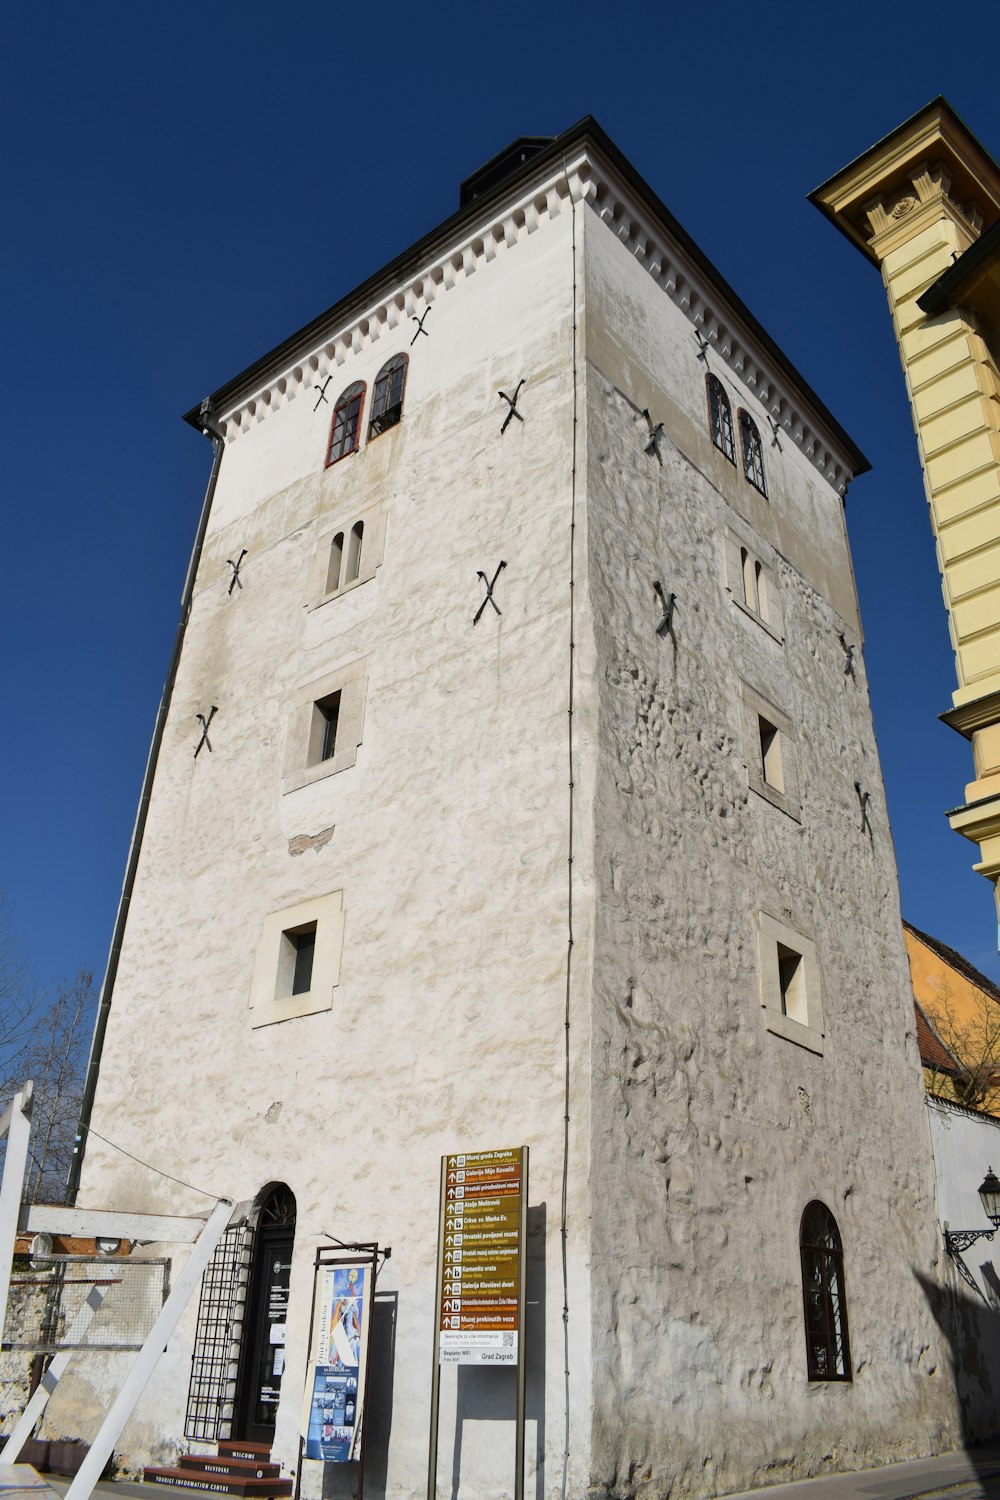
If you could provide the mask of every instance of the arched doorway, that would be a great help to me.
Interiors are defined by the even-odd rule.
[[[295,1196],[284,1183],[270,1184],[258,1198],[257,1220],[246,1307],[233,1427],[233,1438],[270,1444],[273,1440],[285,1355],[284,1339],[296,1216]]]

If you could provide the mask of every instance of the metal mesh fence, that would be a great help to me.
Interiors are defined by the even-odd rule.
[[[2,1340],[3,1349],[55,1355],[62,1350],[131,1351],[140,1349],[169,1293],[169,1259],[138,1260],[76,1255],[37,1255],[26,1261],[15,1261]]]

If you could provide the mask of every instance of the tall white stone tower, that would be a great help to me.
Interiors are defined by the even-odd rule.
[[[101,1136],[186,1183],[259,1205],[258,1243],[291,1245],[283,1353],[262,1387],[257,1346],[267,1284],[252,1278],[211,1432],[191,1416],[193,1307],[125,1437],[124,1461],[167,1460],[195,1437],[260,1437],[295,1467],[316,1247],[333,1237],[392,1245],[381,1279],[383,1338],[370,1376],[369,1484],[389,1497],[422,1495],[426,1481],[439,1157],[452,1150],[529,1145],[528,1482],[537,1495],[715,1494],[766,1480],[934,1450],[959,1437],[946,1354],[922,1289],[938,1259],[931,1167],[892,849],[868,699],[842,501],[865,459],[738,298],[593,120],[551,140],[524,140],[465,183],[456,215],[188,415],[215,443],[216,461],[189,578],[189,606],[160,721],[105,996],[86,1115]],[[464,1370],[443,1379],[441,1462],[464,1496],[510,1494],[513,1394],[508,1372]],[[92,1137],[85,1150],[79,1202],[190,1213],[203,1201]],[[92,1363],[52,1420],[78,1421],[107,1378]],[[305,1466],[301,1493],[318,1496],[323,1479]]]

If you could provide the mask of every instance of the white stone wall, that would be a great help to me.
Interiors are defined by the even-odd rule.
[[[288,1466],[296,1461],[314,1252],[324,1232],[393,1246],[379,1285],[399,1294],[388,1490],[399,1496],[425,1492],[439,1157],[448,1150],[530,1145],[532,1207],[546,1224],[531,1282],[545,1297],[531,1308],[528,1458],[542,1456],[545,1494],[561,1483],[564,1414],[559,1217],[562,1171],[568,773],[566,755],[572,412],[570,221],[563,214],[437,302],[416,344],[410,322],[342,365],[317,412],[301,397],[230,444],[224,458],[155,785],[98,1088],[94,1124],[100,1133],[183,1180],[233,1198],[252,1197],[271,1179],[288,1182],[299,1205],[287,1348],[274,1454]],[[252,1030],[247,1003],[260,925],[269,913],[338,888],[344,890],[345,936],[340,980],[330,1012]],[[573,1491],[588,1479],[587,1096],[590,839],[579,844],[570,1210]],[[354,767],[287,794],[283,792],[289,706],[301,686],[363,656],[368,680],[363,736]],[[512,1389],[505,1371],[442,1380],[441,1473],[447,1476],[460,1446],[463,1484],[479,1496],[509,1493],[513,1462]],[[323,471],[330,418],[339,389],[374,374],[398,348],[411,356],[402,423],[360,452]],[[374,579],[316,608],[316,534],[374,504],[385,508],[384,559]],[[134,1464],[181,1448],[193,1305],[120,1447]],[[81,1202],[194,1213],[206,1203],[93,1141],[88,1151]],[[502,438],[500,388],[512,391],[522,376],[521,413]],[[194,758],[198,714],[213,704],[212,749]],[[483,585],[503,557],[496,601],[473,627]],[[228,595],[229,559],[246,547],[241,590]],[[329,842],[292,855],[289,842],[334,828]],[[588,800],[593,768],[581,767],[578,797]]]
[[[609,233],[589,220],[586,245],[588,322],[588,528],[600,700],[596,825],[597,902],[592,1069],[594,1488],[617,1495],[708,1494],[921,1453],[959,1440],[947,1350],[919,1280],[936,1276],[933,1182],[891,841],[860,653],[851,679],[838,635],[857,641],[857,618],[840,504],[789,443],[764,449],[771,500],[764,501],[710,444],[697,340]],[[833,1211],[843,1236],[854,1383],[807,1381],[798,1235],[803,1208],[816,1197]],[[762,910],[815,944],[825,1015],[822,1056],[768,1032],[760,998],[757,911]],[[750,791],[742,684],[776,702],[793,727],[800,817]],[[783,643],[735,605],[727,584],[726,530],[737,527],[772,570],[781,598]],[[659,639],[654,579],[676,595],[673,638]],[[646,452],[645,406],[665,426],[661,466]],[[750,396],[710,353],[709,368],[723,373],[735,411],[742,401],[768,431]],[[861,829],[856,779],[870,792],[871,840]]]

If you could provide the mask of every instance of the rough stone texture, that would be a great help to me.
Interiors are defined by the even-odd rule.
[[[566,756],[572,400],[570,223],[564,215],[443,299],[412,352],[410,325],[343,364],[329,393],[374,374],[398,347],[411,355],[401,424],[324,472],[331,407],[296,401],[233,443],[225,454],[157,774],[99,1083],[94,1123],[100,1134],[196,1187],[240,1199],[285,1180],[296,1195],[298,1214],[276,1459],[296,1463],[315,1250],[323,1233],[393,1246],[379,1286],[398,1298],[387,1487],[394,1496],[425,1493],[439,1159],[447,1150],[531,1146],[531,1202],[546,1231],[533,1236],[529,1455],[544,1467],[544,1493],[559,1490],[564,1439],[559,1222],[562,1171],[568,773]],[[342,971],[330,1012],[252,1031],[247,1008],[252,959],[264,917],[307,897],[343,889],[346,921]],[[580,899],[576,983],[570,1213],[573,1493],[588,1483],[587,1103],[589,908]],[[369,682],[363,738],[354,767],[282,796],[289,702],[296,688],[365,655]],[[513,1452],[510,1373],[465,1371],[442,1379],[441,1475],[460,1457],[463,1484],[483,1498],[510,1492]],[[128,1464],[170,1461],[181,1448],[195,1310],[192,1303],[119,1447]],[[375,502],[386,508],[385,561],[371,580],[313,609],[315,533]],[[90,1141],[81,1202],[196,1213],[207,1201]],[[95,1407],[120,1372],[95,1359],[66,1388],[49,1426],[89,1436]],[[211,755],[193,756],[197,713],[216,703]],[[496,395],[525,375],[517,421],[500,437],[504,406]],[[500,557],[508,561],[495,590],[502,613],[473,617]],[[336,825],[332,840],[292,859],[288,841]],[[248,548],[243,591],[229,595],[227,559]],[[305,1471],[303,1494],[319,1493],[319,1465]],[[591,859],[585,842],[577,864],[585,894]]]
[[[587,371],[589,559],[598,656],[599,719],[592,1073],[594,1405],[593,1490],[618,1496],[700,1495],[926,1452],[958,1438],[946,1349],[917,1277],[933,1278],[936,1249],[932,1179],[893,857],[862,665],[847,679],[839,633],[856,631],[855,616],[837,613],[809,575],[818,545],[840,598],[850,598],[850,567],[836,494],[821,494],[792,445],[767,454],[771,512],[752,540],[778,581],[784,621],[783,646],[734,604],[726,586],[724,531],[763,505],[739,472],[687,432],[674,395],[705,388],[693,338],[683,344],[613,241],[587,233],[589,346],[608,368]],[[854,1382],[807,1383],[798,1244],[800,1215],[814,1197],[834,1211],[844,1243]],[[756,913],[762,908],[817,944],[827,1025],[822,1057],[766,1032],[758,984]],[[749,790],[740,711],[741,681],[770,697],[795,724],[801,823]],[[675,642],[658,638],[654,577],[676,594]],[[646,406],[666,424],[661,467],[644,452]],[[872,839],[861,832],[855,779],[871,790]],[[671,366],[687,361],[690,378],[676,385]],[[747,392],[737,399],[767,428]],[[615,357],[615,346],[631,346],[630,365]],[[646,369],[634,368],[644,338]]]
[[[275,1457],[295,1464],[315,1248],[325,1234],[392,1245],[380,1287],[396,1298],[394,1362],[371,1399],[392,1397],[387,1448],[369,1455],[370,1484],[396,1498],[425,1493],[438,1159],[448,1149],[531,1146],[527,1488],[538,1496],[566,1494],[695,1494],[939,1447],[957,1434],[945,1351],[914,1275],[935,1273],[930,1153],[898,915],[898,894],[864,679],[845,681],[838,631],[860,639],[840,501],[789,437],[767,454],[770,501],[756,494],[707,440],[703,372],[691,324],[589,208],[577,208],[578,414],[573,546],[573,264],[570,215],[546,219],[436,301],[428,332],[412,349],[402,423],[324,472],[330,409],[301,399],[275,410],[226,449],[153,793],[96,1099],[95,1128],[139,1158],[210,1193],[249,1199],[277,1180],[295,1191],[298,1219]],[[344,891],[344,960],[331,1011],[252,1031],[246,1001],[263,918],[335,889]],[[827,1201],[843,1230],[856,1378],[850,1387],[806,1383],[797,1224],[810,1197]],[[464,1370],[443,1377],[440,1472],[477,1500],[511,1494],[513,1385],[508,1372]],[[290,703],[299,688],[364,656],[369,683],[356,765],[283,795]],[[757,984],[758,906],[816,941],[828,1014],[822,1058],[765,1032]],[[748,790],[741,722],[741,680],[779,705],[796,726],[802,823]],[[172,1461],[180,1449],[196,1307],[191,1305],[118,1449],[121,1468]],[[207,1201],[91,1140],[80,1200],[89,1205],[194,1213]],[[385,515],[384,557],[373,578],[319,605],[319,537],[375,506]],[[575,557],[573,955],[569,1000],[568,1347],[564,1350],[561,1242],[566,1004],[571,554]],[[735,606],[726,588],[724,527],[751,536],[782,591],[784,645]],[[60,1391],[46,1433],[89,1436],[121,1366],[94,1357]],[[329,392],[366,380],[413,335],[410,323],[345,357]],[[677,596],[673,641],[658,638],[654,578]],[[193,758],[197,715],[213,704],[212,753]],[[502,390],[524,377],[516,421],[501,438]],[[664,427],[662,467],[646,453],[645,406]],[[871,790],[872,840],[859,832],[856,778]],[[497,613],[472,618],[501,557]],[[247,548],[243,590],[229,596],[227,559]],[[320,1477],[306,1466],[302,1495],[319,1495]]]

